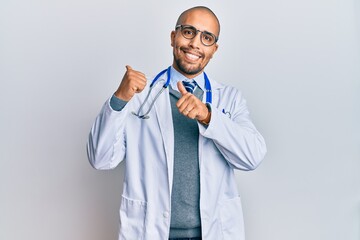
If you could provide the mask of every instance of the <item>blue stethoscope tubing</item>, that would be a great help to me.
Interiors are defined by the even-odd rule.
[[[137,113],[133,112],[131,113],[138,117],[142,119],[148,119],[150,115],[148,115],[152,108],[155,102],[158,98],[161,93],[169,86],[171,77],[171,66],[168,67],[168,68],[164,70],[157,74],[153,80],[150,85],[150,89],[144,101],[141,105]],[[157,94],[152,102],[149,107],[149,108],[144,114],[140,115],[140,111],[141,112],[151,93],[154,87],[158,82],[157,80],[162,76],[166,71],[167,77],[167,79],[162,88]],[[211,85],[209,80],[205,72],[204,71],[204,75],[206,94],[206,102],[208,103],[212,103],[212,98]]]

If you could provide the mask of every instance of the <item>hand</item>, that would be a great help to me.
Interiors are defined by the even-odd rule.
[[[201,122],[207,124],[209,123],[211,115],[206,105],[195,96],[187,91],[180,80],[177,84],[177,86],[182,96],[178,101],[176,105],[178,108],[179,112],[188,117],[192,119],[196,119]]]
[[[138,71],[133,70],[130,66],[127,65],[126,68],[127,70],[124,75],[119,87],[115,93],[115,96],[125,101],[129,101],[135,94],[136,93],[140,93],[145,87],[147,82],[146,78],[144,74]]]

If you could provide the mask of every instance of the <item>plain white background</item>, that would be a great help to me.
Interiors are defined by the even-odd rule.
[[[172,63],[170,35],[178,16],[183,10],[196,5],[208,5],[218,16],[222,25],[218,51],[206,71],[213,78],[241,89],[247,99],[252,119],[267,141],[268,153],[262,165],[254,172],[237,172],[237,180],[243,201],[247,240],[360,240],[360,234],[360,48],[360,2],[355,0],[302,0],[209,1],[51,0],[2,0],[0,4],[0,147],[0,239],[9,240],[29,239],[34,240],[112,240],[117,238],[120,197],[122,191],[123,165],[111,171],[95,171],[87,162],[85,147],[87,136],[93,121],[103,103],[117,88],[127,64],[150,75],[154,75]]]

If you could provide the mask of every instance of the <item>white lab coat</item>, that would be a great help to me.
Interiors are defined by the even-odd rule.
[[[174,156],[174,135],[169,93],[167,88],[157,99],[148,119],[139,119],[130,112],[137,112],[149,89],[149,83],[143,92],[135,95],[119,113],[111,109],[109,101],[105,103],[91,130],[87,147],[89,160],[92,166],[97,169],[112,169],[125,159],[125,171],[124,185],[120,210],[120,224],[119,239],[134,240],[167,240],[169,235]],[[234,175],[234,169],[249,170],[255,169],[262,160],[266,152],[266,146],[263,138],[251,122],[245,100],[238,90],[211,80],[212,91],[211,120],[208,128],[198,123],[199,131],[200,202],[200,208],[202,235],[203,240],[245,240],[242,210]],[[159,83],[154,88],[144,108],[145,111],[164,83]],[[166,73],[159,80],[165,81]],[[225,115],[222,110],[229,113]]]

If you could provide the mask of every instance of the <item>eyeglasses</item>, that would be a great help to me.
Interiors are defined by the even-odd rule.
[[[190,25],[178,25],[175,27],[175,31],[176,30],[180,28],[180,31],[183,37],[187,39],[192,39],[196,37],[198,31],[199,32],[201,33],[200,37],[202,44],[206,46],[210,46],[214,44],[218,41],[218,37],[211,33],[206,31],[201,31]]]

